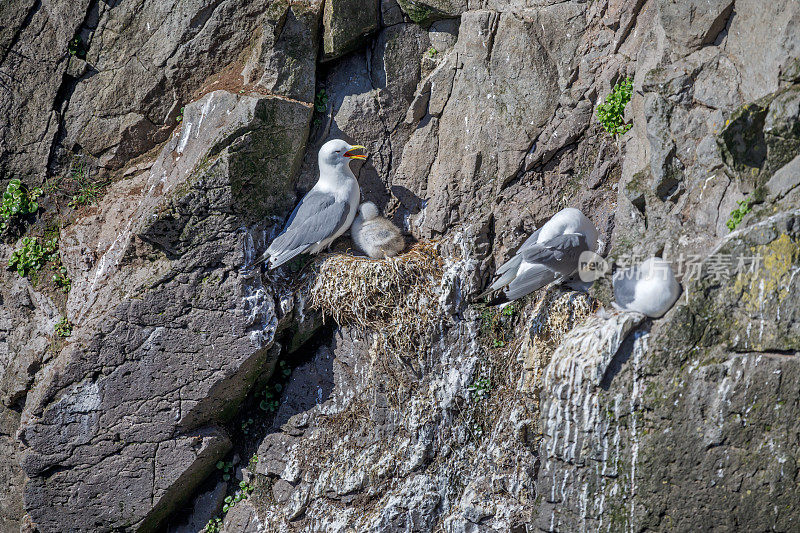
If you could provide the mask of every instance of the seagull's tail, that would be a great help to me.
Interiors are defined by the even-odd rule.
[[[298,248],[275,254],[270,254],[269,251],[265,252],[265,256],[269,257],[269,263],[268,268],[272,270],[290,261],[308,250],[308,246],[304,248]]]
[[[257,266],[265,262],[270,259],[270,253],[266,250],[260,257],[253,262],[251,266]]]

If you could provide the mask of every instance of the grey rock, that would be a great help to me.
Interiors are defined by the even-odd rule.
[[[4,22],[0,44],[0,81],[4,95],[0,107],[0,176],[7,178],[15,176],[37,184],[42,183],[50,160],[50,154],[57,137],[64,100],[62,94],[70,82],[63,78],[68,65],[67,45],[86,17],[87,2],[59,1],[43,5],[35,0],[15,0],[11,2],[5,2],[0,10]]]
[[[247,500],[243,500],[235,505],[226,513],[223,525],[223,531],[234,531],[243,532],[258,531],[262,530],[263,526],[257,518],[254,506]]]
[[[419,197],[427,196],[426,214],[417,235],[425,236],[442,233],[456,220],[463,219],[469,211],[471,217],[486,216],[486,198],[517,174],[532,143],[557,105],[559,94],[559,82],[572,68],[574,40],[541,35],[541,25],[558,24],[578,34],[584,24],[581,14],[572,5],[562,4],[538,10],[533,18],[519,19],[509,14],[480,11],[464,13],[458,41],[450,54],[431,76],[432,85],[429,112],[435,116],[442,109],[437,131],[448,133],[439,136],[437,156],[431,165],[431,146],[427,143],[414,141],[414,136],[428,136],[426,129],[418,129],[404,151],[397,173],[405,177],[404,187]],[[410,183],[407,176],[415,174],[418,169],[429,169],[427,183]],[[448,83],[454,67],[452,86]],[[479,42],[473,39],[474,35],[482,36]],[[539,95],[534,100],[527,97],[532,94]]]
[[[327,61],[337,58],[357,48],[366,42],[367,38],[379,28],[379,5],[378,0],[359,1],[347,0],[325,0],[323,15],[323,53],[322,60]]]
[[[311,0],[298,2],[271,2],[258,30],[255,41],[241,71],[241,78],[245,86],[253,84],[258,91],[263,90],[307,102],[312,102],[314,97],[318,43],[318,26],[322,8],[320,0]],[[216,83],[224,84],[226,80],[222,79]],[[211,89],[215,88],[212,81]]]
[[[201,494],[196,497],[190,514],[186,522],[178,526],[169,529],[169,533],[196,533],[202,531],[210,520],[214,518],[222,509],[228,486],[228,482],[220,482],[211,489]]]
[[[658,3],[660,13],[661,23],[669,39],[677,45],[691,50],[713,43],[724,29],[734,8],[734,0],[696,0],[680,2],[669,0],[663,0]]]
[[[772,199],[777,200],[782,199],[794,191],[800,183],[800,154],[790,162],[776,172],[766,183],[766,188]]]
[[[657,95],[650,94],[645,101],[645,110],[647,122],[647,135],[651,150],[650,157],[650,167],[653,179],[652,187],[656,195],[662,199],[666,199],[674,194],[682,179],[683,164],[676,156],[676,145],[671,135],[670,128],[670,120],[673,109],[672,105],[665,99]]]
[[[21,464],[29,478],[24,505],[41,530],[56,530],[71,516],[94,516],[86,529],[111,528],[128,523],[152,530],[206,476],[231,445],[226,434],[215,426],[228,417],[261,371],[277,327],[274,300],[258,275],[240,270],[257,256],[254,241],[265,238],[264,222],[254,225],[256,213],[284,213],[289,205],[289,180],[300,161],[310,112],[309,106],[280,98],[240,96],[218,91],[187,107],[181,132],[171,139],[150,171],[120,183],[106,194],[105,209],[74,224],[61,240],[65,264],[74,271],[67,313],[76,325],[69,343],[39,374],[40,380],[27,398],[20,437],[26,444]],[[91,485],[101,496],[87,491],[70,488]],[[80,258],[89,253],[89,270]],[[194,298],[203,306],[187,305]],[[88,250],[87,242],[100,243]],[[263,173],[254,172],[254,162]]]
[[[380,0],[381,17],[382,25],[385,26],[389,26],[403,22],[403,12],[396,0]]]
[[[467,0],[396,0],[403,11],[413,22],[423,25],[427,25],[438,19],[458,16],[467,10]]]
[[[20,414],[0,403],[0,453],[4,460],[0,468],[0,479],[3,483],[0,489],[0,531],[20,531],[21,520],[24,514],[22,493],[24,489],[25,475],[19,465],[17,455],[17,443],[15,437],[20,422]]]
[[[313,68],[316,57],[316,30],[320,5],[314,2],[278,3],[226,0],[221,2],[176,0],[167,5],[149,4],[141,9],[124,3],[112,9],[103,3],[87,58],[94,70],[76,82],[64,116],[65,137],[61,145],[70,150],[74,145],[99,158],[100,165],[116,169],[167,139],[177,122],[181,107],[201,93],[219,88],[236,91],[254,82],[268,90],[310,102],[313,94]],[[261,66],[253,66],[253,59],[243,59],[246,68],[232,61],[250,46]]]
[[[558,150],[574,142],[581,136],[588,126],[593,112],[592,104],[587,100],[583,100],[559,123],[549,125],[542,133],[537,140],[533,151],[526,156],[525,165],[525,170],[529,170],[535,165],[548,163]]]

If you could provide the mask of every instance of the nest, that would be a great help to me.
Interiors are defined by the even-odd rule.
[[[406,355],[423,352],[428,344],[438,315],[440,286],[443,272],[443,263],[434,242],[422,241],[413,246],[408,252],[392,258],[379,259],[341,254],[326,255],[318,264],[318,270],[310,281],[309,302],[311,307],[334,319],[339,326],[352,325],[376,334],[376,348],[379,352]]]

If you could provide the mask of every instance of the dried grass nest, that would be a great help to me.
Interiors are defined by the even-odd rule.
[[[341,254],[332,254],[322,257],[309,281],[308,298],[311,307],[334,319],[339,326],[352,325],[375,333],[378,351],[409,355],[424,350],[428,343],[438,315],[440,287],[443,273],[443,261],[438,252],[437,242],[420,241],[404,253],[393,258],[379,259]]]

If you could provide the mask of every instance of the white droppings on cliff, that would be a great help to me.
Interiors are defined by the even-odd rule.
[[[242,264],[246,267],[250,267],[258,257],[258,250],[266,247],[267,236],[268,232],[263,228],[259,226],[253,227],[241,227],[237,229],[244,234],[242,241],[242,256],[243,254]]]
[[[629,518],[629,523],[632,532],[634,532],[636,495],[637,490],[636,479],[636,468],[638,459],[639,447],[639,440],[637,411],[641,394],[641,382],[640,373],[642,356],[647,353],[648,347],[649,333],[643,333],[638,331],[634,333],[634,344],[632,350],[632,390],[630,404],[631,428],[630,437],[632,442],[631,449],[631,467],[630,490],[630,498],[631,504]]]
[[[543,375],[543,389],[548,398],[542,418],[543,448],[542,472],[547,475],[552,484],[549,492],[550,502],[577,500],[583,530],[592,529],[591,521],[598,521],[602,527],[606,496],[611,497],[622,489],[631,496],[636,494],[636,463],[638,459],[639,433],[637,414],[642,391],[639,374],[642,357],[647,351],[648,333],[636,332],[630,349],[633,384],[630,395],[616,394],[613,399],[613,410],[602,410],[600,404],[600,386],[615,356],[630,331],[643,321],[643,316],[627,313],[616,313],[601,316],[595,315],[568,333],[554,354]],[[624,448],[631,450],[631,466],[630,477],[621,477],[619,468],[625,436],[630,444]],[[589,505],[588,476],[596,476],[599,485],[592,491],[599,496]],[[631,420],[628,435],[623,436],[619,418],[626,413]],[[632,499],[629,510],[631,524],[635,513],[635,508]],[[557,463],[569,463],[569,467],[559,467]],[[595,457],[598,461],[591,466]]]
[[[243,312],[246,316],[245,327],[252,328],[249,334],[249,338],[256,346],[256,348],[262,348],[266,347],[272,343],[277,330],[278,322],[275,312],[275,304],[271,295],[262,287],[249,287],[247,290],[248,294],[243,297]]]
[[[460,257],[454,259],[449,257],[445,259],[444,271],[441,280],[439,294],[439,307],[444,310],[455,311],[461,309],[463,302],[463,292],[462,288],[463,280],[469,279],[477,267],[477,262],[473,257],[472,250],[475,244],[468,238],[465,229],[461,228],[455,231],[451,242],[459,248]]]
[[[417,215],[416,214],[416,219],[412,221],[410,214],[405,215],[403,220],[404,228],[407,232],[411,233],[413,226],[422,227],[424,223],[427,210],[428,200],[422,200],[420,205],[420,209]]]
[[[596,431],[599,423],[599,408],[595,410],[593,406],[598,403],[597,390],[613,358],[630,330],[644,320],[641,315],[630,313],[615,313],[608,319],[595,316],[574,329],[562,342],[544,373],[544,385],[556,391],[554,398],[550,403],[544,433],[549,436],[548,456],[574,462],[579,454],[577,447],[580,434]]]
[[[200,120],[198,122],[198,131],[201,129],[203,121],[207,114],[215,109],[216,105],[214,102],[214,97],[212,92],[212,96],[205,101],[201,110]]]
[[[176,152],[179,154],[182,154],[186,147],[191,136],[192,128],[192,124],[187,122],[182,129],[181,133],[181,137],[176,148]]]
[[[101,399],[99,390],[99,386],[97,382],[92,381],[79,386],[71,397],[71,401],[65,403],[68,407],[68,411],[72,413],[88,413],[98,410],[101,404]]]

